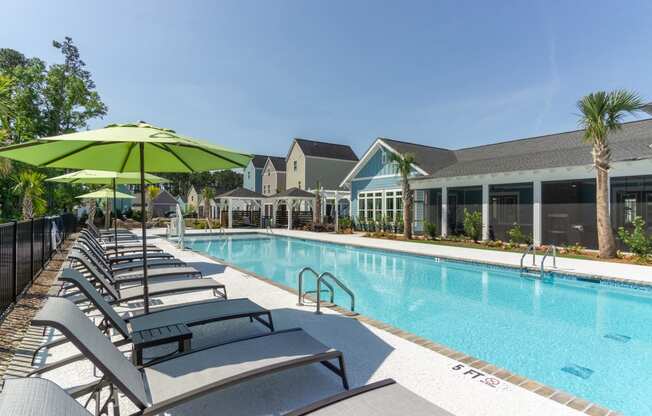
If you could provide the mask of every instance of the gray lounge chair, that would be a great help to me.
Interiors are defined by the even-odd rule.
[[[113,273],[117,273],[134,270],[141,269],[143,265],[142,254],[128,254],[108,259],[104,256],[84,243],[78,240],[74,243],[73,248],[81,251],[91,257],[91,255],[96,259],[96,263],[98,263],[104,268],[110,269]],[[188,266],[185,262],[175,258],[170,254],[161,252],[159,253],[148,253],[148,267],[173,266]]]
[[[118,252],[126,251],[131,252],[140,250],[142,253],[142,241],[138,240],[125,242],[120,242],[116,245],[114,242],[105,242],[99,239],[95,236],[86,230],[82,230],[79,236],[83,236],[93,240],[100,246],[108,253],[114,252],[117,246]],[[147,244],[146,248],[150,251],[164,251],[155,245],[151,244]]]
[[[397,383],[391,379],[387,379],[343,392],[318,401],[299,409],[289,412],[284,416],[348,416],[352,415],[362,416],[454,416],[454,415],[429,402]]]
[[[342,353],[324,345],[300,328],[279,331],[208,347],[153,361],[142,367],[136,367],[112,344],[75,305],[61,298],[50,298],[32,320],[33,325],[54,327],[65,335],[103,374],[102,378],[90,392],[95,391],[108,383],[119,390],[140,409],[140,414],[153,415],[211,393],[252,379],[297,367],[320,363],[340,377],[346,390],[348,386]],[[115,394],[110,394],[108,399],[101,407],[102,411],[112,403],[116,407]],[[337,360],[337,365],[330,361]]]
[[[108,261],[117,262],[120,257],[131,256],[142,256],[142,246],[127,247],[118,249],[117,254],[114,248],[104,247],[93,238],[86,235],[82,235],[80,234],[77,241],[85,244],[94,250]],[[148,255],[159,253],[162,255],[171,256],[172,255],[155,246],[148,246],[147,251]]]
[[[122,345],[131,342],[131,337],[134,332],[169,326],[182,323],[189,327],[227,320],[247,318],[252,322],[256,320],[272,331],[274,331],[272,316],[270,310],[266,309],[246,298],[230,299],[212,299],[208,300],[157,308],[148,314],[140,314],[130,317],[121,317],[96,289],[78,271],[71,269],[64,269],[60,279],[74,284],[103,316],[99,327],[103,329],[112,328],[121,335],[124,341],[118,344]],[[39,351],[44,348],[50,348],[64,344],[68,341],[64,338],[55,340],[42,345],[34,352],[32,362],[33,363]],[[70,357],[66,362],[71,362]],[[57,367],[61,366],[54,363]]]
[[[74,399],[72,395],[50,380],[39,378],[15,378],[5,380],[3,389],[0,393],[0,415],[7,416],[41,416],[45,415],[62,416],[94,416]]]
[[[68,258],[78,263],[88,270],[94,269],[97,274],[101,274],[119,289],[122,284],[142,284],[143,275],[142,271],[133,271],[118,273],[114,273],[97,263],[96,259],[81,252],[73,248],[68,254]],[[174,276],[194,276],[201,277],[201,272],[192,267],[161,265],[161,267],[152,267],[148,268],[148,277],[151,281],[155,281],[159,278],[168,278]]]

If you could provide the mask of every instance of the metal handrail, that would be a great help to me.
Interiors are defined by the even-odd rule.
[[[534,266],[536,265],[535,261],[536,257],[536,252],[534,244],[530,244],[527,248],[525,252],[523,254],[520,260],[520,271],[522,272],[524,268],[523,264],[524,262],[525,257],[531,252],[532,252],[532,265]]]
[[[552,250],[553,258],[553,268],[556,268],[556,255],[557,251],[555,245],[550,245],[546,250],[543,256],[540,267],[540,277],[543,278],[544,276],[544,264],[547,257],[549,255],[551,250]]]
[[[355,296],[351,290],[343,283],[332,274],[329,272],[323,272],[319,277],[317,281],[317,292],[320,293],[320,288],[322,281],[325,284],[324,278],[328,277],[332,279],[336,284],[350,296],[351,300],[351,305],[350,309],[353,313],[355,310]],[[320,299],[318,295],[317,302],[317,308],[315,314],[321,314],[320,307]]]
[[[303,293],[303,276],[305,272],[311,272],[318,281],[320,275],[310,267],[305,267],[299,272],[298,279],[298,301],[297,306],[303,306],[303,296],[309,292]],[[325,281],[325,285],[330,291],[330,302],[333,303],[334,299],[334,288],[329,284]],[[318,303],[320,298],[321,293],[320,291],[316,291]]]

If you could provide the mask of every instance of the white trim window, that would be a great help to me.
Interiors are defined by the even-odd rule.
[[[361,221],[381,221],[384,219],[388,222],[393,222],[402,219],[403,208],[402,193],[400,190],[383,190],[381,191],[371,191],[358,193],[358,219]]]

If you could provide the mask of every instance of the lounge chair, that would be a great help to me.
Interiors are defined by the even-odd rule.
[[[299,409],[289,412],[283,416],[347,416],[351,415],[360,416],[454,416],[454,415],[429,402],[397,383],[391,379],[387,379],[346,391],[318,401]]]
[[[121,242],[116,245],[114,242],[107,243],[98,238],[91,233],[90,234],[87,230],[82,230],[79,235],[88,238],[95,241],[99,245],[108,253],[114,252],[117,246],[118,252],[126,251],[133,252],[138,251],[142,251],[142,241],[139,240],[126,242]],[[149,251],[164,251],[155,245],[148,243],[146,246]]]
[[[74,284],[104,317],[99,326],[103,329],[113,328],[123,339],[119,345],[131,342],[131,337],[134,332],[155,328],[160,328],[182,323],[189,327],[227,320],[247,318],[252,322],[256,320],[273,332],[274,328],[271,312],[248,299],[244,298],[226,300],[214,299],[158,308],[148,314],[140,314],[130,317],[121,317],[110,304],[79,272],[72,269],[64,269],[60,279]],[[65,338],[55,340],[42,345],[34,352],[32,362],[33,363],[39,351],[44,348],[51,348],[68,342]],[[58,367],[57,363],[53,363]]]
[[[74,393],[67,392],[55,383],[49,380],[40,378],[10,378],[5,380],[3,389],[0,393],[0,415],[7,416],[41,416],[45,415],[64,416],[94,416],[89,411],[73,398]]]
[[[89,270],[93,267],[98,274],[100,273],[119,288],[120,285],[129,283],[136,284],[142,284],[143,275],[142,270],[114,273],[103,265],[97,263],[97,259],[73,248],[68,254],[68,258],[79,263]],[[192,267],[177,266],[171,265],[162,265],[159,267],[155,264],[148,268],[148,279],[155,280],[158,278],[166,278],[174,276],[190,276],[201,277],[202,273],[198,270]]]
[[[90,278],[100,289],[103,295],[110,297],[109,303],[116,304],[143,298],[144,294],[142,285],[133,285],[126,287],[116,286],[95,268],[86,269],[90,276],[84,277],[79,270],[73,269],[65,269],[59,280],[70,282],[79,287],[73,279],[77,274],[87,280]],[[148,291],[150,296],[160,296],[179,293],[207,290],[212,290],[215,297],[227,298],[226,287],[220,283],[211,278],[196,279],[153,281],[148,284]],[[64,297],[78,296],[77,292],[65,294]],[[65,286],[60,289],[68,288]],[[84,300],[88,299],[84,296]]]
[[[143,263],[142,254],[130,254],[122,255],[118,257],[114,257],[110,260],[84,243],[78,241],[74,243],[73,248],[80,250],[89,256],[92,254],[100,265],[111,270],[114,274],[126,270],[131,270],[142,269]],[[161,265],[180,266],[186,266],[186,263],[178,259],[167,253],[152,253],[148,255],[148,267],[157,267]]]
[[[101,245],[98,241],[93,238],[86,235],[80,235],[77,240],[96,252],[108,261],[118,261],[118,258],[128,256],[138,256],[142,257],[142,245],[132,246],[134,247],[119,248],[116,253],[115,247],[105,246]],[[171,254],[165,252],[161,249],[155,246],[148,246],[147,251],[148,257],[156,257],[156,254],[160,253],[158,257],[171,257]]]
[[[95,386],[87,388],[86,393],[95,391],[107,383],[119,390],[140,409],[140,414],[153,415],[214,392],[252,379],[297,367],[320,363],[340,377],[346,390],[348,386],[342,353],[323,344],[299,328],[279,331],[220,344],[152,361],[141,367],[134,366],[93,324],[76,306],[62,298],[50,298],[32,320],[33,325],[54,327],[65,335],[103,374],[103,378]],[[110,404],[117,407],[116,394],[110,394],[108,400],[100,407],[100,411],[107,409]],[[215,414],[215,409],[208,409],[206,414]]]

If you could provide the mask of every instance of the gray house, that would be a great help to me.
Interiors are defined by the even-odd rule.
[[[262,172],[262,194],[266,196],[270,196],[283,191],[286,189],[286,166],[285,159],[281,157],[270,156],[267,159]]]

